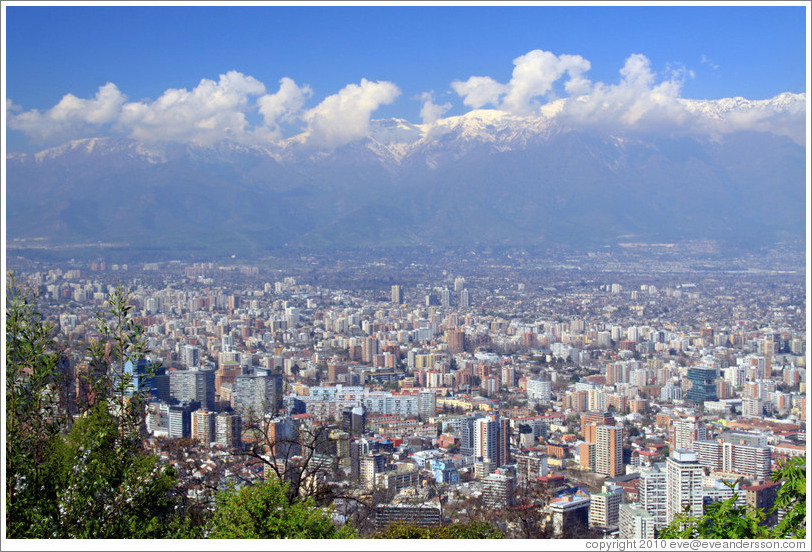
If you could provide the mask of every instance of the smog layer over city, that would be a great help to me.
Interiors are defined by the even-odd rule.
[[[348,549],[377,549],[376,539],[477,539],[511,540],[520,549],[619,549],[663,548],[656,539],[770,539],[787,548],[807,546],[805,492],[809,201],[808,3],[769,5],[339,4],[153,5],[4,2],[3,224],[5,321],[3,549],[25,549],[27,539],[124,539],[122,547],[150,545],[142,539],[177,539],[179,549],[216,549],[216,539],[298,539],[299,549],[325,549],[324,539],[350,539]]]

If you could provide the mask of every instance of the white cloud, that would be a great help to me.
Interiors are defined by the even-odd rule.
[[[371,114],[382,105],[391,103],[401,94],[397,86],[390,82],[375,82],[362,79],[360,84],[349,84],[336,94],[327,97],[317,106],[305,112],[303,118],[308,124],[307,142],[311,145],[334,148],[364,137],[368,136]]]
[[[598,126],[614,128],[635,128],[641,130],[653,130],[657,128],[679,126],[685,123],[689,115],[679,101],[679,96],[684,80],[691,74],[683,69],[671,70],[669,79],[657,83],[648,58],[640,54],[631,54],[620,71],[621,78],[618,84],[608,85],[600,82],[595,84],[590,92],[576,97],[570,97],[555,105],[555,116],[561,121],[580,126]],[[554,111],[542,109],[549,115]]]
[[[466,81],[455,81],[451,83],[451,87],[459,96],[463,98],[463,103],[475,109],[478,109],[490,104],[496,107],[499,103],[499,98],[508,91],[508,86],[499,83],[490,77],[472,76]]]
[[[476,109],[490,105],[517,115],[538,114],[540,106],[536,99],[540,97],[552,95],[554,83],[566,75],[570,76],[564,85],[566,91],[571,94],[582,94],[589,92],[590,84],[583,74],[591,68],[590,62],[578,55],[558,55],[542,50],[534,50],[513,60],[514,68],[511,79],[507,84],[502,84],[489,77],[474,76],[465,81],[453,81],[451,87],[463,100],[464,104]]]
[[[263,116],[265,124],[272,129],[277,129],[280,122],[290,122],[299,117],[308,98],[312,96],[312,89],[307,85],[300,87],[291,78],[285,77],[280,80],[280,87],[278,93],[270,94],[258,98],[257,103],[260,112]]]
[[[566,74],[576,81],[569,88],[584,93],[588,88],[588,82],[582,75],[590,69],[590,63],[580,56],[566,55],[559,56],[542,50],[534,50],[515,59],[512,77],[508,85],[509,91],[503,100],[502,109],[515,114],[524,115],[538,112],[539,105],[533,100],[540,96],[546,96],[552,91],[554,83]]]
[[[211,143],[227,138],[238,140],[244,139],[248,124],[245,113],[250,107],[249,97],[265,94],[265,85],[254,78],[235,71],[220,75],[219,81],[204,79],[191,91],[184,89],[170,89],[154,102],[137,102],[124,104],[118,124],[121,128],[130,131],[133,137],[144,140],[189,141],[203,143]]]
[[[119,115],[126,96],[119,91],[115,84],[108,83],[98,89],[94,99],[81,99],[72,94],[66,94],[54,107],[43,113],[37,110],[21,111],[20,107],[7,102],[8,122],[9,128],[22,131],[36,140],[44,140],[54,137],[73,137],[87,131],[89,127],[98,127],[114,121]]]
[[[418,97],[423,103],[420,112],[421,119],[424,124],[432,124],[437,120],[452,107],[451,103],[447,102],[441,105],[434,103],[434,94],[431,92],[425,92]]]

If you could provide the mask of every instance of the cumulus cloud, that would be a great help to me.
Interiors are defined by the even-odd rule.
[[[506,84],[499,83],[490,77],[474,76],[465,81],[452,81],[452,89],[463,99],[463,103],[477,109],[487,105],[491,105],[517,115],[537,114],[540,106],[536,98],[552,96],[554,83],[566,75],[570,78],[564,83],[565,90],[571,94],[581,94],[589,92],[590,83],[583,74],[591,68],[590,62],[578,55],[558,55],[542,50],[534,50],[514,59],[514,69],[510,81]]]
[[[154,102],[136,102],[124,104],[118,123],[120,127],[130,130],[133,137],[144,140],[189,141],[203,143],[211,143],[227,138],[239,140],[244,137],[248,124],[245,113],[249,107],[249,97],[265,94],[265,85],[254,78],[235,71],[231,71],[221,76],[218,81],[203,79],[193,90],[179,89],[170,89]]]
[[[508,86],[499,83],[490,77],[472,76],[466,81],[455,81],[451,83],[451,87],[459,96],[463,98],[463,103],[475,109],[478,109],[490,104],[496,107],[499,103],[499,98],[508,91]]]
[[[396,85],[388,81],[375,82],[362,79],[360,84],[349,84],[336,94],[327,97],[317,106],[305,112],[303,118],[308,124],[307,142],[312,145],[334,148],[369,135],[369,124],[372,112],[376,110],[382,105],[391,103],[399,96],[400,91]]]
[[[421,119],[424,124],[432,124],[436,121],[452,107],[451,103],[447,102],[441,105],[434,103],[434,94],[431,92],[425,92],[417,98],[423,102],[420,112]]]
[[[92,128],[97,128],[116,120],[127,97],[112,83],[108,83],[99,88],[94,99],[81,99],[72,94],[66,94],[55,106],[43,113],[38,110],[23,111],[19,106],[7,102],[8,124],[9,128],[22,131],[34,139],[40,141],[55,137],[74,137]]]
[[[280,87],[278,92],[260,97],[257,101],[258,108],[264,119],[265,125],[272,128],[277,128],[280,123],[292,121],[299,117],[308,98],[312,96],[312,89],[307,85],[300,87],[291,78],[285,77],[280,80]]]
[[[685,79],[690,76],[690,72],[680,67],[670,70],[669,78],[658,83],[656,77],[651,68],[649,59],[641,54],[631,54],[619,72],[621,77],[619,83],[610,85],[601,82],[595,83],[589,93],[567,98],[541,111],[547,115],[553,115],[561,121],[580,126],[600,126],[616,128],[635,128],[639,130],[652,130],[658,128],[679,126],[685,123],[689,115],[678,99]]]

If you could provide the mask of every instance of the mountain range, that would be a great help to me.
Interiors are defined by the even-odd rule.
[[[708,238],[742,246],[805,238],[806,148],[788,137],[768,132],[744,131],[715,134],[695,132],[610,132],[597,127],[574,129],[547,117],[520,117],[496,110],[477,110],[422,126],[401,119],[371,120],[368,137],[332,150],[315,149],[299,136],[275,145],[146,143],[124,138],[101,137],[77,140],[33,154],[9,154],[6,167],[7,237],[8,244],[44,244],[122,243],[138,249],[161,251],[259,252],[285,246],[315,248],[415,245],[452,246],[464,245],[517,246],[556,244],[590,246],[623,242],[672,242]],[[709,117],[720,117],[737,106],[735,100],[691,104]]]

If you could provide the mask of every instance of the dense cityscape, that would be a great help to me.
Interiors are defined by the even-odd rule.
[[[39,291],[38,306],[65,352],[59,408],[71,414],[91,398],[87,382],[97,375],[86,348],[99,337],[97,319],[118,285],[125,290],[149,352],[122,367],[133,383],[125,393],[146,393],[141,430],[145,446],[178,471],[187,499],[206,511],[218,491],[274,477],[290,483],[291,492],[329,510],[336,524],[350,523],[365,537],[396,521],[423,527],[484,519],[510,538],[653,538],[679,514],[701,515],[706,505],[736,496],[739,503],[772,512],[762,523],[775,526],[785,512],[772,510],[780,484],[770,478],[779,463],[806,452],[806,275],[803,255],[780,247],[729,256],[711,242],[653,245],[631,244],[588,252],[478,249],[411,249],[341,253],[302,252],[255,260],[121,262],[103,255],[60,261],[9,253],[7,263],[17,282]]]

